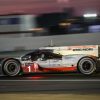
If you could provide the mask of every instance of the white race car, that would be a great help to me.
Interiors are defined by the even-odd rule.
[[[98,66],[98,58],[96,56],[85,54],[76,54],[64,55],[53,53],[52,50],[45,50],[41,49],[43,50],[37,49],[39,50],[28,51],[27,53],[25,52],[15,52],[6,54],[0,58],[0,74],[2,74],[10,76],[14,76],[25,73],[31,73],[48,72],[63,72],[74,71],[78,71],[82,73],[82,74],[89,75],[94,73],[95,71],[96,73],[97,68],[100,68],[100,66]]]

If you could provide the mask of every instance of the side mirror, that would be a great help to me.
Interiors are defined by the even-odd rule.
[[[41,61],[46,61],[48,59],[44,58],[40,58]]]

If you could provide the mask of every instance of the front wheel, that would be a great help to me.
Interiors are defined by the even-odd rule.
[[[93,74],[96,70],[96,64],[95,60],[91,59],[93,58],[86,57],[84,58],[83,58],[79,61],[78,65],[78,69],[81,73],[85,75],[89,75]]]
[[[17,60],[11,59],[9,60],[8,60],[4,63],[3,70],[6,75],[10,76],[14,76],[18,75],[21,69],[20,66],[20,64]]]

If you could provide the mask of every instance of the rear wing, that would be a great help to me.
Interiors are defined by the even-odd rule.
[[[53,50],[54,53],[65,55],[79,54],[85,54],[94,56],[99,57],[100,55],[100,46],[98,45],[82,45],[78,46],[66,46],[52,47],[42,47],[39,49],[47,49],[51,50],[49,49]]]

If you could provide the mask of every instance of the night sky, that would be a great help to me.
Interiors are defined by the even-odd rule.
[[[83,14],[88,12],[95,13],[95,12],[99,14],[100,16],[100,0],[0,0],[0,14],[4,14],[19,13],[35,14],[47,13],[52,12],[62,12],[64,8],[68,8],[69,7],[74,8],[74,14],[77,15],[83,15]]]

